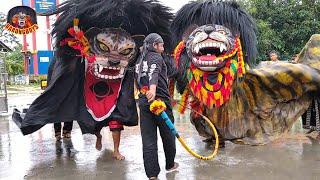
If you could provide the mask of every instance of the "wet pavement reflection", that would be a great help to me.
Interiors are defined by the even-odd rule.
[[[111,179],[146,179],[144,171],[142,155],[142,148],[139,127],[126,127],[122,135],[120,151],[127,157],[124,161],[117,161],[112,158],[112,150],[113,146],[111,134],[107,128],[103,128],[103,150],[98,152],[95,148],[95,136],[91,135],[82,135],[78,126],[76,125],[72,132],[72,139],[59,142],[55,141],[52,124],[47,125],[40,130],[28,136],[23,136],[14,123],[8,118],[1,117],[0,120],[0,179],[104,179],[102,180]],[[254,146],[238,145],[227,141],[226,148],[220,150],[218,155],[214,160],[206,161],[201,161],[193,157],[186,152],[177,141],[177,156],[176,160],[180,163],[179,171],[172,173],[165,173],[164,155],[161,142],[159,139],[159,159],[162,170],[158,179],[186,179],[190,180],[225,179],[249,180],[258,179],[291,179],[310,179],[315,180],[320,179],[320,142],[314,139],[316,135],[312,134],[308,137],[304,135],[301,126],[298,122],[291,132],[285,135],[281,138],[265,146]],[[176,122],[176,126],[180,133],[191,147],[195,149],[202,154],[207,154],[211,152],[212,146],[206,145],[198,135],[196,131],[190,123],[186,116],[178,115],[175,111]]]

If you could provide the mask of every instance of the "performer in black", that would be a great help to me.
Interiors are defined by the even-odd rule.
[[[166,170],[171,171],[178,168],[178,163],[174,162],[176,153],[175,136],[171,133],[169,128],[166,126],[165,122],[161,120],[149,110],[150,102],[156,99],[160,99],[166,103],[167,108],[166,112],[172,121],[174,121],[168,86],[168,77],[166,64],[161,54],[164,50],[164,42],[161,36],[155,33],[150,33],[145,39],[143,49],[136,66],[137,80],[139,90],[142,92],[139,96],[140,120],[140,124],[143,147],[143,153],[144,165],[147,177],[151,179],[156,179],[160,171],[158,160],[157,147],[157,127],[159,129],[163,144],[166,160]]]

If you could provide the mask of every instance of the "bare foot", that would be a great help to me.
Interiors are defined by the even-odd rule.
[[[120,161],[125,159],[125,157],[124,156],[119,153],[121,152],[113,152],[113,156],[115,159]]]
[[[95,148],[99,151],[101,151],[102,147],[102,136],[100,135],[96,135],[97,139],[96,140],[96,144]]]
[[[320,133],[319,133],[316,138],[316,139],[320,141]]]

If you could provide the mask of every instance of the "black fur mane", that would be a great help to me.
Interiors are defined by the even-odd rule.
[[[73,18],[80,18],[79,26],[81,30],[86,31],[92,27],[103,28],[113,27],[123,29],[132,35],[147,35],[153,32],[160,34],[166,42],[166,48],[168,52],[172,51],[171,39],[170,29],[169,31],[170,22],[174,16],[170,13],[170,9],[162,5],[157,0],[68,0],[62,4],[54,11],[49,14],[51,15],[60,13],[59,19],[55,22],[52,34],[55,38],[55,47],[58,52],[65,47],[60,47],[60,41],[68,37],[70,37],[67,32],[68,29],[73,26]]]
[[[240,37],[242,44],[245,61],[251,66],[254,66],[256,63],[257,47],[256,32],[256,26],[250,15],[240,8],[240,6],[234,1],[208,0],[202,0],[190,2],[182,7],[177,13],[171,25],[171,31],[173,35],[173,44],[176,45],[184,38],[183,36],[187,34],[191,26],[195,24],[198,26],[209,24],[215,24],[222,25],[230,29],[234,35],[240,35]],[[179,74],[179,78],[177,80],[177,90],[182,94],[188,83],[187,76],[187,69],[189,66],[190,61],[185,50],[184,50],[180,58],[180,64],[178,70]]]
[[[255,59],[257,54],[256,41],[256,26],[250,15],[240,8],[240,6],[234,1],[209,0],[201,1],[194,1],[189,3],[185,5],[178,11],[176,16],[172,23],[171,28],[174,38],[174,43],[176,46],[178,42],[182,40],[183,33],[185,32],[190,25],[195,24],[199,26],[207,24],[215,24],[222,25],[228,28],[235,34],[239,34],[241,39],[243,49],[246,56],[245,59],[247,63],[251,66],[255,64]]]

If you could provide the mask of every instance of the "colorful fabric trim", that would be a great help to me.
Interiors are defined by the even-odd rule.
[[[182,53],[186,46],[185,47],[185,43],[184,41],[180,41],[178,45],[176,47],[174,51],[174,55],[173,53],[174,58],[176,61],[176,66],[179,67],[180,63],[180,58]]]
[[[90,47],[88,39],[84,36],[84,32],[83,31],[79,29],[78,24],[79,26],[79,19],[75,18],[73,22],[74,26],[73,27],[68,29],[68,33],[73,37],[71,38],[67,38],[65,39],[61,42],[60,43],[61,46],[66,45],[76,50],[80,51],[81,56],[86,59],[87,59],[88,63],[92,63],[95,61],[95,57],[94,55],[90,55]]]
[[[166,105],[163,101],[159,100],[154,100],[150,105],[150,111],[156,115],[160,115],[162,112],[166,110]]]
[[[187,107],[188,104],[189,94],[190,96],[189,89],[186,89],[183,93],[180,100],[178,111],[179,113],[184,114],[185,111]]]
[[[208,83],[208,77],[210,74],[210,72],[203,71],[195,66],[196,65],[191,64],[188,70],[187,75],[191,92],[204,104],[210,108],[222,106],[225,102],[229,100],[231,94],[233,82],[238,76],[239,78],[243,77],[246,71],[245,66],[241,44],[240,38],[238,37],[235,42],[235,48],[229,53],[219,57],[215,58],[215,60],[222,61],[226,61],[225,67],[218,71],[217,79],[216,83],[212,85]],[[184,41],[181,41],[176,48],[174,52],[174,56],[178,66],[179,64],[181,53],[185,47]]]

